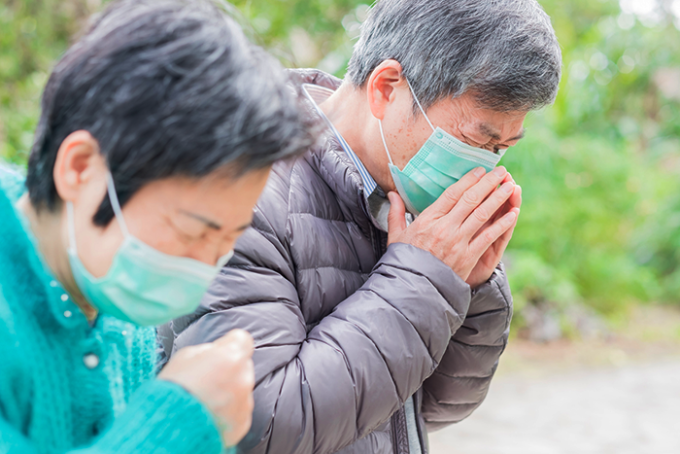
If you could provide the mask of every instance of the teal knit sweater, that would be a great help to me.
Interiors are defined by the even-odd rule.
[[[13,206],[24,190],[23,177],[0,165],[0,454],[74,453],[87,454],[117,453],[212,454],[221,452],[220,436],[212,418],[203,405],[177,385],[154,378],[155,359],[155,333],[153,329],[143,328],[103,315],[91,326],[79,309],[43,264],[21,217]]]

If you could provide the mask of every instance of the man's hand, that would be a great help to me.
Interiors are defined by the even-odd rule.
[[[215,418],[220,429],[225,446],[235,446],[247,433],[251,424],[254,405],[252,394],[254,386],[254,368],[252,360],[253,348],[253,340],[249,333],[243,330],[234,330],[214,342],[183,348],[174,355],[159,375],[159,379],[170,381],[178,384],[191,393],[206,406]]]
[[[504,167],[499,167],[485,175],[484,168],[478,168],[467,174],[456,183],[450,187],[407,228],[405,221],[405,208],[403,202],[397,193],[392,192],[388,194],[391,204],[388,220],[388,244],[399,242],[410,244],[429,252],[451,267],[453,271],[470,285],[474,287],[488,280],[499,261],[516,224],[521,196],[514,182]]]
[[[472,288],[474,288],[486,282],[500,262],[514,231],[516,225],[516,221],[513,226],[498,238],[487,250],[481,257],[478,263],[473,269],[468,277],[467,282]],[[520,186],[516,185],[514,191],[508,200],[494,215],[487,223],[484,227],[488,227],[507,213],[514,210],[519,215],[522,200],[521,193],[522,191]],[[514,181],[508,172],[503,182]]]

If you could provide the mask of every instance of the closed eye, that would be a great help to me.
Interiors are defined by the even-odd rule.
[[[461,134],[466,144],[477,148],[484,148],[484,146],[477,142],[462,134]]]

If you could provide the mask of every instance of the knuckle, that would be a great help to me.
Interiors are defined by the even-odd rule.
[[[445,200],[446,201],[450,203],[456,203],[460,197],[458,189],[454,186],[451,186],[442,194]]]
[[[243,378],[240,383],[240,387],[245,391],[250,391],[254,388],[255,382],[254,377],[253,377],[249,375]]]
[[[466,204],[470,206],[477,206],[481,201],[481,200],[478,194],[474,191],[467,191],[464,195],[462,201]]]
[[[489,218],[490,216],[487,210],[483,208],[479,208],[475,209],[472,214],[473,217],[478,221],[482,223],[486,222]]]
[[[496,236],[492,229],[488,229],[483,233],[482,237],[485,243],[490,243],[494,241]]]

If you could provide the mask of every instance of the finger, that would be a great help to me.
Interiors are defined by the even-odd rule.
[[[470,248],[471,254],[480,256],[506,232],[516,224],[519,209],[513,209],[508,213],[478,235],[470,244]]]
[[[396,192],[392,191],[388,193],[388,198],[390,202],[390,209],[388,215],[388,245],[395,241],[398,236],[406,229],[405,208],[403,201],[399,195]]]
[[[518,221],[520,210],[515,207],[515,212],[517,216],[514,223],[511,228],[501,235],[496,241],[493,246],[493,248],[497,256],[495,258],[498,263],[501,259],[512,237]]]
[[[227,426],[225,432],[225,440],[228,446],[235,446],[248,432],[252,423],[252,415],[254,407],[254,400],[252,392],[239,392],[234,396],[235,398],[229,408],[232,423]]]
[[[243,369],[241,374],[241,378],[243,385],[249,392],[253,390],[255,385],[255,375],[254,364],[251,358],[244,364]]]
[[[520,208],[522,203],[522,189],[518,184],[516,187],[515,185],[515,190],[512,195],[509,199],[509,204],[514,208]]]
[[[501,166],[493,170],[472,187],[464,192],[460,198],[460,202],[453,207],[448,215],[449,221],[452,225],[461,225],[468,217],[498,186],[503,180],[507,173],[506,169]]]
[[[522,203],[522,192],[521,187],[515,185],[515,190],[506,203],[500,208],[496,212],[489,222],[492,223],[507,213],[513,208],[520,208]]]
[[[429,207],[423,211],[422,215],[433,215],[437,218],[448,214],[461,198],[463,194],[479,182],[485,174],[487,170],[482,167],[478,167],[469,172],[458,181],[445,190],[439,198]]]
[[[252,412],[245,414],[242,418],[242,420],[234,424],[230,427],[226,429],[223,438],[225,446],[228,447],[236,446],[247,434],[251,426],[252,422]]]
[[[493,192],[481,205],[477,207],[463,223],[461,227],[461,232],[469,237],[473,237],[487,222],[495,217],[497,212],[503,207],[514,192],[514,183],[509,181],[505,183],[498,189]]]
[[[192,346],[185,347],[181,349],[172,357],[170,361],[173,361],[176,357],[192,358],[199,356],[208,351],[212,349],[212,345],[208,343],[204,344],[200,344]]]
[[[241,352],[248,357],[252,356],[254,349],[254,342],[252,336],[247,331],[240,329],[234,329],[214,342],[215,347],[226,348]]]
[[[521,208],[522,198],[521,196],[522,192],[521,187],[515,185],[515,190],[506,203],[500,208],[496,212],[492,218],[486,224],[491,224],[501,217],[507,213],[513,208]]]

